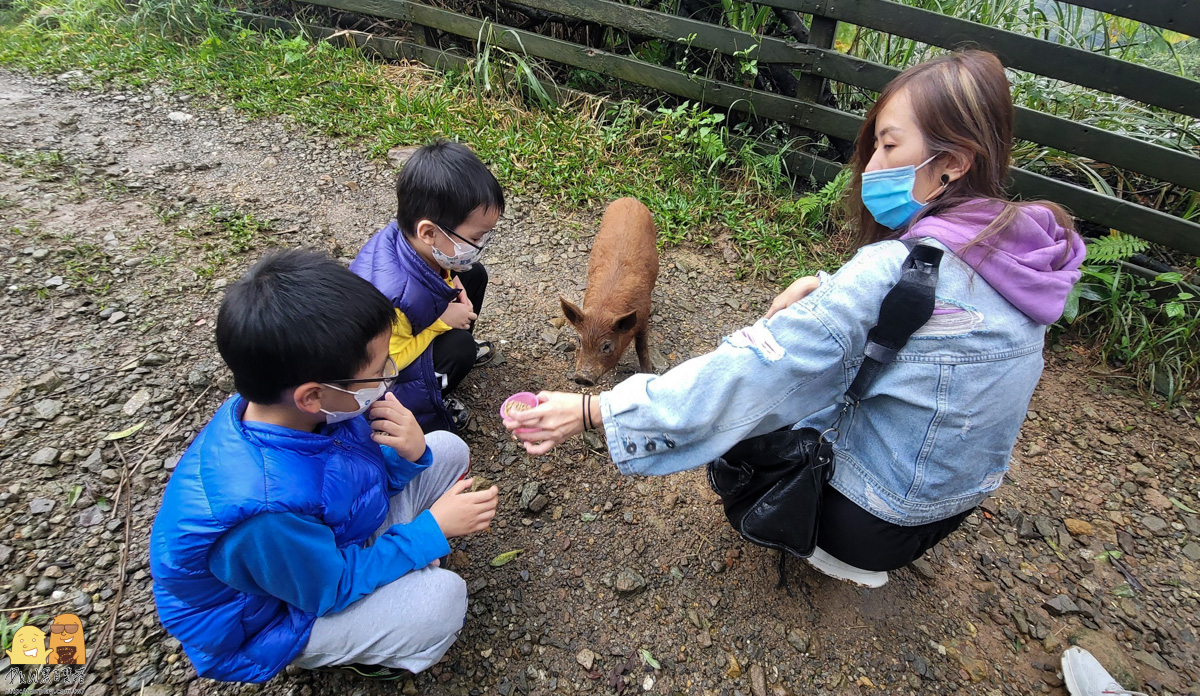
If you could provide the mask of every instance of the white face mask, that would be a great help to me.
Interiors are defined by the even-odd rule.
[[[463,272],[470,269],[481,257],[484,246],[491,235],[490,231],[484,234],[478,246],[455,240],[442,226],[438,225],[438,227],[454,246],[455,254],[451,256],[441,252],[436,246],[431,246],[432,254],[436,262],[444,269],[454,272]]]
[[[360,407],[354,411],[329,411],[321,409],[322,413],[326,414],[326,424],[334,424],[351,419],[363,413],[376,401],[383,397],[387,390],[387,384],[382,381],[376,386],[351,391],[334,385],[327,384],[323,386],[352,395]]]

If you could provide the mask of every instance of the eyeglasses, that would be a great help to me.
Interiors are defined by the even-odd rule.
[[[380,377],[323,380],[322,383],[333,385],[350,385],[364,383],[374,383],[383,382],[388,390],[392,387],[398,377],[398,369],[393,359],[389,356],[384,364],[383,373]]]
[[[51,632],[56,634],[66,632],[64,633],[72,634],[76,633],[80,627],[78,624],[53,624],[50,628]]]
[[[480,238],[478,244],[473,243],[466,239],[450,228],[435,222],[435,224],[447,234],[457,239],[481,252],[488,241],[495,231],[495,229],[487,230]]]

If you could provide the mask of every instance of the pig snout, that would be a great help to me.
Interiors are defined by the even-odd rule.
[[[590,376],[579,373],[575,373],[573,380],[576,384],[581,386],[590,387],[595,385],[595,379]]]

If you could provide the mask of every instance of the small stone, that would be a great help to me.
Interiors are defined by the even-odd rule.
[[[615,581],[615,588],[620,593],[628,595],[636,593],[645,588],[646,582],[642,576],[632,569],[627,568],[620,571],[617,575]]]
[[[541,332],[540,338],[548,344],[553,345],[558,342],[559,335],[559,331],[548,329]]]
[[[788,643],[800,653],[807,653],[809,649],[811,641],[809,635],[799,629],[793,628],[788,633],[786,637]]]
[[[589,649],[585,648],[576,654],[576,660],[586,671],[591,671],[596,657],[595,653]]]
[[[413,146],[399,146],[389,149],[387,155],[387,160],[394,168],[399,168],[416,152],[418,148]]]
[[[1105,433],[1101,433],[1098,437],[1099,441],[1105,445],[1112,447],[1118,446],[1120,443],[1120,439],[1109,434]]]
[[[725,673],[732,679],[739,679],[742,674],[742,668],[734,655],[730,654],[728,657],[728,667]]]
[[[519,500],[519,508],[525,510],[529,510],[533,500],[538,496],[540,485],[537,481],[525,483],[521,490]]]
[[[115,554],[110,552],[102,555],[98,558],[95,564],[96,568],[103,570],[108,568],[116,561]]]
[[[1152,534],[1158,536],[1167,535],[1170,531],[1170,527],[1168,523],[1159,517],[1151,515],[1145,515],[1141,520],[1143,527]]]
[[[121,311],[114,311],[108,318],[108,323],[112,324],[116,324],[124,320],[127,316],[127,314]]]
[[[539,494],[533,498],[528,507],[528,510],[536,514],[541,512],[546,508],[549,503],[549,498],[544,494]]]
[[[62,413],[63,409],[63,402],[49,399],[44,399],[35,403],[33,407],[36,417],[41,420],[52,420]]]
[[[910,566],[918,575],[927,580],[934,580],[937,578],[937,574],[929,562],[923,558],[919,558],[910,563]]]
[[[183,123],[191,121],[194,117],[191,115],[183,112],[173,111],[167,114],[167,118],[171,121],[177,123]]]
[[[42,514],[50,511],[56,506],[56,501],[46,498],[36,498],[30,502],[29,505],[30,512],[33,514]]]
[[[148,390],[142,389],[136,393],[126,402],[122,408],[122,413],[127,416],[133,416],[140,410],[150,401],[151,395]]]
[[[120,474],[116,469],[110,468],[101,472],[100,477],[103,482],[109,484],[116,484],[120,479]]]
[[[1183,547],[1182,552],[1184,556],[1193,562],[1200,562],[1200,544],[1194,541],[1192,541]]]
[[[1093,525],[1089,522],[1082,520],[1071,518],[1066,518],[1063,521],[1069,533],[1073,536],[1093,536],[1095,532]]]
[[[30,465],[43,466],[49,466],[55,464],[59,457],[59,450],[49,447],[44,447],[36,452],[29,460]]]
[[[54,589],[56,582],[53,578],[43,577],[37,581],[35,588],[36,593],[43,596],[49,595]]]
[[[19,593],[25,590],[28,585],[28,578],[23,574],[17,574],[11,578],[11,588],[13,593]]]
[[[1038,533],[1039,537],[1050,540],[1056,539],[1057,537],[1054,525],[1049,518],[1039,515],[1034,518],[1034,525]]]
[[[12,553],[13,549],[12,547],[0,544],[0,566],[5,565],[8,561]]]
[[[1169,510],[1173,507],[1168,497],[1158,490],[1153,488],[1148,488],[1143,491],[1143,496],[1147,503],[1153,508],[1160,510]]]
[[[142,359],[140,363],[143,366],[150,367],[154,367],[163,365],[170,361],[170,356],[163,353],[155,352],[151,352]]]
[[[269,169],[274,168],[278,166],[278,161],[273,155],[268,155],[259,163],[259,167],[265,169]]]
[[[1064,594],[1061,594],[1043,603],[1043,607],[1054,616],[1063,616],[1063,615],[1080,613],[1079,607],[1074,603],[1070,597]]]
[[[200,388],[208,386],[210,381],[208,376],[203,370],[193,370],[188,373],[187,381],[190,386]]]
[[[754,696],[767,696],[765,673],[761,665],[756,663],[750,666],[749,672],[751,684],[751,691]]]
[[[56,579],[62,577],[63,573],[62,569],[56,565],[50,565],[43,572],[44,577]]]
[[[62,276],[52,276],[44,281],[43,286],[47,288],[51,288],[60,287],[64,284],[64,280]]]
[[[35,390],[43,392],[50,392],[55,390],[64,383],[64,379],[53,371],[48,371],[32,383],[31,385]]]

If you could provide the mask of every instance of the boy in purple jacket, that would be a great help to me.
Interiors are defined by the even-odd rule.
[[[486,270],[478,261],[505,207],[503,192],[497,180],[467,147],[453,142],[437,142],[418,149],[405,164],[397,179],[397,218],[367,241],[349,269],[372,283],[393,305],[396,315],[389,352],[400,372],[392,391],[403,405],[410,409],[425,432],[460,429],[470,417],[462,402],[448,396],[472,368],[486,363],[494,356],[493,344],[474,340],[473,328],[483,301],[488,279]]]

